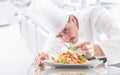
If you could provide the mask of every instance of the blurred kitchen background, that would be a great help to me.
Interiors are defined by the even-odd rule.
[[[98,7],[102,7],[107,8],[112,15],[116,20],[119,24],[120,18],[120,1],[118,0],[0,0],[0,63],[14,63],[18,62],[27,63],[34,61],[34,57],[42,48],[46,42],[48,33],[49,33],[45,25],[40,22],[40,21],[42,18],[41,12],[40,10],[42,6],[45,7],[51,7],[56,9],[57,7],[57,11],[59,9],[63,9],[68,10],[77,11],[77,10],[89,7],[93,7],[97,6]],[[104,39],[104,35],[102,38]]]

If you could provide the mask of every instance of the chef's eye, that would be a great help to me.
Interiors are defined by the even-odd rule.
[[[62,38],[62,35],[58,35],[55,37],[59,38]]]
[[[68,31],[68,29],[66,28],[64,28],[63,32],[65,35]]]

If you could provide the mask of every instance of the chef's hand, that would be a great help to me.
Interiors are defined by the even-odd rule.
[[[35,58],[36,63],[40,66],[41,66],[45,65],[40,61],[45,60],[49,60],[50,59],[50,55],[49,54],[45,52],[42,52],[38,54]]]
[[[80,50],[84,53],[87,58],[90,58],[94,56],[94,47],[92,43],[93,42],[87,41],[84,42],[80,44],[75,45],[75,47],[79,50]]]

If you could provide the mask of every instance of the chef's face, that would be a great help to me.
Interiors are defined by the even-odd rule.
[[[56,37],[57,37],[62,41],[68,43],[74,44],[78,41],[78,37],[79,29],[78,22],[74,16],[70,16],[69,20],[63,29],[58,33]]]

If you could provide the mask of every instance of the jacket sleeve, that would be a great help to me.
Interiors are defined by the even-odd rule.
[[[99,43],[100,48],[102,49],[108,61],[108,64],[113,64],[120,63],[120,28],[119,24],[115,23],[114,19],[110,16],[107,10],[104,10],[99,16],[96,21],[96,28],[99,33],[105,33],[108,39],[103,41]]]
[[[46,52],[50,54],[50,55],[54,57],[58,56],[59,53],[62,52],[63,43],[59,41],[59,39],[55,37],[50,34],[48,35],[48,39],[44,47],[43,46],[42,52]]]

